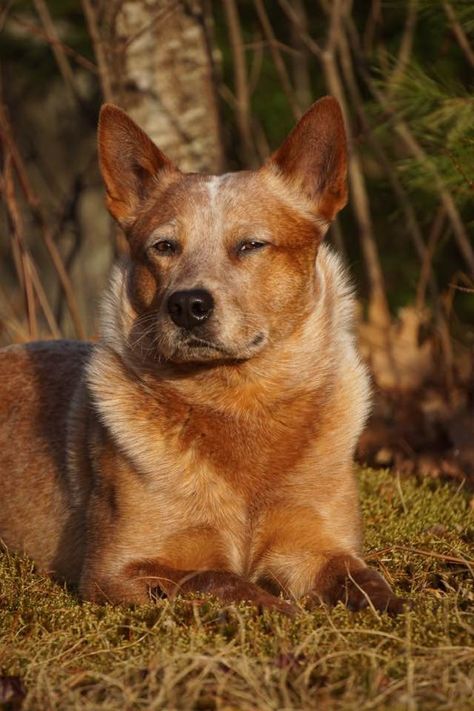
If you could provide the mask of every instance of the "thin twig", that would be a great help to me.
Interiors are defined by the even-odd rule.
[[[446,0],[442,0],[443,7],[457,41],[467,60],[471,67],[474,67],[474,52],[470,44],[469,40],[456,16],[455,12],[451,4]]]
[[[364,52],[369,56],[372,52],[372,48],[377,24],[381,22],[382,16],[381,0],[372,0],[369,14],[363,34],[363,40]]]
[[[236,112],[237,124],[241,140],[245,166],[250,167],[255,164],[255,154],[252,136],[250,116],[250,108],[249,89],[247,75],[247,70],[240,23],[237,7],[235,0],[223,0],[233,60],[236,104]]]
[[[474,287],[463,287],[457,284],[451,283],[450,282],[449,287],[453,289],[464,293],[468,293],[470,294],[474,293]]]
[[[254,49],[264,49],[271,46],[269,40],[264,40],[260,38],[244,43],[243,46],[245,50]],[[275,38],[274,43],[282,52],[287,54],[290,56],[295,56],[300,54],[300,52],[292,47],[289,46],[280,40]],[[259,33],[257,37],[260,37]]]
[[[408,5],[408,10],[403,33],[399,48],[397,60],[394,68],[387,82],[387,95],[391,96],[402,78],[409,62],[412,51],[417,18],[417,9],[418,0],[409,0]]]
[[[407,227],[420,261],[428,267],[427,275],[434,298],[438,295],[437,285],[431,267],[431,261],[426,259],[427,250],[415,211],[403,186],[400,181],[392,164],[376,134],[371,128],[364,106],[364,102],[357,83],[353,66],[352,58],[346,33],[343,29],[339,35],[339,52],[344,79],[350,95],[352,104],[355,108],[364,133],[379,163],[384,171],[405,218]]]
[[[245,49],[253,49],[254,51],[249,73],[249,95],[252,96],[258,85],[260,79],[262,67],[263,66],[264,50],[268,43],[261,40],[245,45]]]
[[[178,9],[180,4],[180,0],[171,0],[168,5],[159,9],[155,15],[150,17],[146,23],[139,29],[128,37],[118,51],[127,51],[132,44],[146,33],[151,31],[158,25],[167,21],[174,13]]]
[[[332,0],[329,11],[329,27],[325,51],[332,54],[335,50],[337,45],[337,40],[341,27],[343,15],[347,13],[348,7],[346,0]]]
[[[228,105],[233,111],[237,111],[237,100],[235,96],[229,87],[225,84],[221,84],[218,89],[218,94]]]
[[[290,58],[292,65],[292,75],[296,96],[300,106],[305,107],[309,106],[312,101],[312,95],[311,80],[309,64],[309,55],[300,37],[300,34],[293,22],[291,25],[291,42],[294,48],[293,54]],[[308,18],[305,6],[304,0],[293,0],[293,7],[299,19],[299,26],[304,28],[305,33],[308,31]]]
[[[53,38],[38,26],[25,21],[21,18],[17,16],[13,16],[9,21],[23,28],[33,35],[52,45],[55,44],[61,47],[64,53],[85,69],[95,74],[99,73],[96,65],[74,49],[57,38]]]
[[[15,0],[7,0],[7,2],[5,2],[3,6],[0,10],[0,33],[4,29],[8,16],[9,13],[13,5],[14,1]]]
[[[463,565],[470,568],[474,563],[474,558],[473,560],[442,554],[413,547],[395,544],[372,552],[365,556],[366,560],[376,559],[388,553],[392,553],[394,551],[401,551],[434,558],[445,561]]]
[[[28,253],[25,245],[23,223],[21,215],[16,202],[11,154],[7,151],[4,162],[4,188],[6,204],[12,227],[12,240],[16,254],[16,261],[19,272],[20,281],[23,287],[30,339],[34,340],[38,338],[38,329],[34,289],[31,278],[31,271],[29,267]]]
[[[89,0],[81,0],[82,5],[88,29],[92,42],[99,72],[99,75],[103,98],[107,102],[112,102],[114,97],[112,86],[112,82],[107,59],[107,55],[103,39],[100,32],[95,8]]]
[[[255,145],[258,157],[261,162],[263,162],[267,159],[271,152],[270,146],[267,137],[263,128],[257,118],[254,122],[254,137]]]
[[[433,222],[431,228],[420,271],[420,274],[416,290],[416,299],[415,301],[417,310],[420,311],[424,308],[426,297],[426,288],[432,271],[431,266],[434,255],[435,249],[443,230],[446,214],[444,207],[440,206],[437,211]]]
[[[298,31],[303,42],[310,51],[320,60],[322,55],[322,50],[318,43],[311,37],[302,24],[302,21],[289,0],[278,0],[279,3],[283,11],[291,22],[292,22]]]
[[[257,13],[264,34],[268,42],[274,65],[284,92],[286,96],[291,110],[295,119],[299,119],[302,115],[302,111],[295,97],[295,93],[292,87],[286,66],[283,59],[267,13],[264,5],[263,0],[254,0]]]
[[[434,164],[418,142],[406,123],[397,116],[395,120],[395,124],[394,128],[412,154],[429,172],[434,180],[442,202],[450,220],[459,250],[471,272],[474,274],[474,251],[468,235],[452,195],[445,185],[443,180]],[[391,112],[392,116],[396,116],[395,112]]]
[[[29,265],[31,277],[38,300],[43,312],[52,337],[56,339],[61,338],[61,331],[58,324],[48,300],[46,293],[39,277],[37,269],[30,256],[29,261]]]
[[[50,39],[50,44],[61,74],[73,100],[76,101],[80,98],[77,91],[74,75],[57,33],[56,28],[52,19],[47,5],[45,0],[33,0],[37,12],[45,29],[46,34]]]
[[[452,226],[459,250],[470,270],[474,275],[474,251],[456,205],[451,194],[434,164],[414,136],[408,125],[391,104],[387,97],[372,80],[360,47],[360,42],[356,26],[352,18],[346,15],[345,20],[351,45],[357,60],[358,70],[369,90],[380,105],[393,125],[393,129],[402,140],[408,150],[426,169],[435,184]]]
[[[73,287],[64,265],[61,255],[52,237],[51,231],[43,213],[40,201],[31,184],[23,160],[13,137],[6,112],[0,103],[0,137],[11,153],[12,161],[19,179],[19,182],[27,202],[40,229],[40,234],[52,261],[62,287],[77,336],[82,339],[86,337]]]

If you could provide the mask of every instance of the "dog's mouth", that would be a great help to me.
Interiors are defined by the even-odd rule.
[[[211,340],[193,335],[181,340],[175,350],[173,359],[190,361],[227,360],[247,360],[257,353],[264,345],[267,339],[264,333],[260,332],[242,347],[228,347],[218,341]]]
[[[195,337],[191,337],[190,339],[185,341],[183,344],[192,349],[208,349],[216,351],[221,353],[225,355],[231,355],[230,352],[221,345],[217,343],[209,341],[205,339]]]

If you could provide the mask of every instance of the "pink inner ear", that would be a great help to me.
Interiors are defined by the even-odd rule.
[[[326,220],[332,220],[337,212],[343,207],[347,199],[346,175],[347,169],[347,152],[345,128],[342,113],[338,102],[332,97],[324,97],[310,107],[281,146],[270,159],[269,164],[277,167],[282,174],[301,190],[314,204],[315,211]]]

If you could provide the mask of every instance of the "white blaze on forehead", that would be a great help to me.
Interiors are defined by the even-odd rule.
[[[208,176],[205,186],[206,185],[209,201],[209,218],[210,236],[213,242],[221,237],[224,226],[223,221],[223,216],[222,202],[218,199],[222,194],[224,184],[232,174],[228,173],[218,176]]]
[[[214,208],[219,190],[224,182],[230,174],[225,174],[217,176],[211,176],[207,179],[207,183],[206,183],[209,196],[210,207],[212,211],[213,207]]]

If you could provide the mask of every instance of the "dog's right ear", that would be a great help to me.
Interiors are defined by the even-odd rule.
[[[107,206],[112,216],[125,228],[135,219],[140,204],[145,200],[160,177],[169,172],[179,173],[169,159],[164,155],[147,135],[123,110],[112,104],[106,104],[101,108],[98,131],[99,162],[107,193]]]

